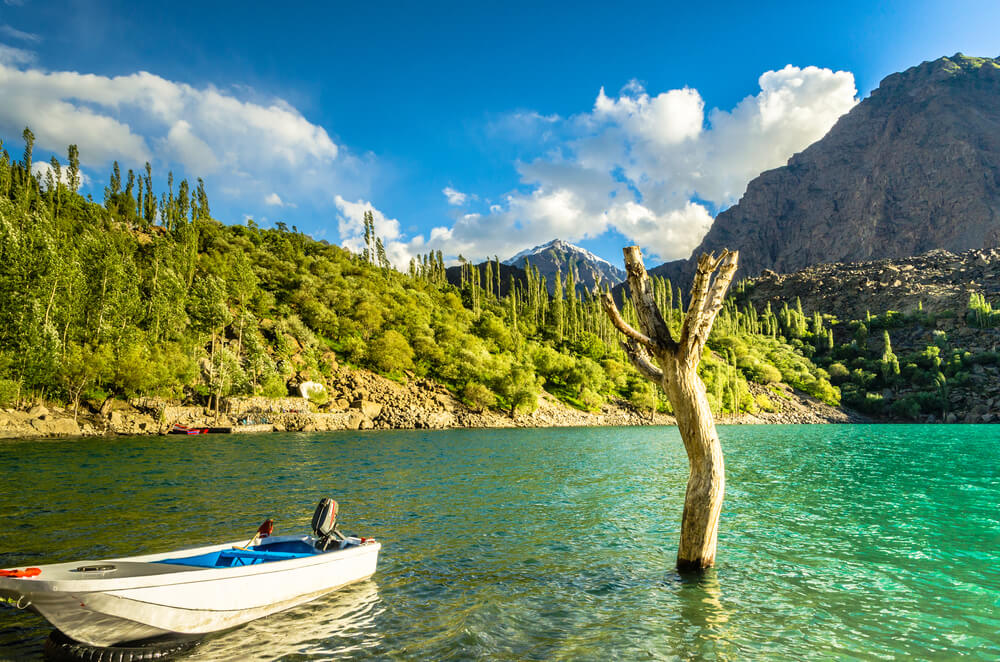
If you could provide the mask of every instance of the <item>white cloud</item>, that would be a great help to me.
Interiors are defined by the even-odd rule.
[[[0,25],[0,33],[10,38],[32,43],[37,43],[41,41],[41,37],[39,35],[22,31],[15,28],[9,25]]]
[[[126,168],[138,168],[149,160],[160,173],[170,167],[192,178],[218,176],[213,189],[237,197],[258,197],[260,191],[274,187],[302,199],[329,204],[330,191],[364,191],[372,175],[372,156],[357,157],[338,146],[324,128],[308,121],[299,111],[280,99],[260,103],[243,100],[231,93],[212,86],[199,88],[144,72],[112,77],[65,71],[46,72],[32,67],[21,50],[2,47],[0,61],[0,135],[18,135],[26,124],[36,134],[36,147],[62,153],[71,142],[78,145],[83,163],[104,168],[114,158]]]
[[[276,206],[280,207],[284,205],[278,193],[273,192],[265,198],[265,204],[272,206]]]
[[[54,179],[55,175],[54,167],[49,163],[42,161],[34,161],[31,168],[33,175],[40,177],[43,187],[47,186],[49,173],[51,172]],[[62,184],[69,186],[69,165],[60,163],[60,180]],[[90,178],[81,170],[79,173],[80,178],[79,187],[88,186],[91,182]]]
[[[34,52],[14,47],[0,43],[0,65],[20,65],[33,63],[36,59],[36,55]]]
[[[508,256],[522,249],[557,237],[571,241],[595,237],[613,228],[662,260],[688,257],[712,224],[712,214],[735,203],[750,181],[762,171],[783,165],[794,154],[824,136],[838,118],[857,104],[853,74],[817,68],[788,66],[781,70],[765,72],[759,79],[760,93],[745,98],[730,110],[712,109],[706,117],[704,101],[696,90],[687,87],[652,95],[634,81],[612,98],[601,88],[592,109],[566,119],[548,118],[542,123],[540,114],[516,113],[508,124],[516,126],[546,126],[544,156],[517,166],[526,190],[509,193],[502,205],[493,205],[486,214],[465,214],[443,233],[447,242],[430,237],[425,246],[471,257]],[[492,131],[503,122],[491,122]]]
[[[399,221],[387,217],[369,202],[362,200],[351,202],[336,194],[334,199],[338,212],[338,230],[342,246],[355,253],[362,253],[365,247],[364,238],[364,214],[367,210],[372,212],[375,234],[382,238],[387,257],[397,269],[405,269],[411,257],[415,255],[417,250],[423,243],[422,237],[417,237],[407,242],[402,241]]]
[[[466,194],[458,191],[451,187],[446,187],[441,191],[446,197],[449,204],[455,206],[461,206],[465,204],[470,197]]]

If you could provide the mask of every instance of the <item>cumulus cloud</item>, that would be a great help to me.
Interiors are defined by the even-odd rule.
[[[355,253],[362,253],[365,247],[364,236],[364,213],[370,211],[373,217],[375,234],[382,238],[387,257],[397,269],[403,269],[408,265],[410,258],[418,252],[419,247],[423,245],[423,237],[417,237],[407,242],[403,241],[399,221],[388,217],[373,206],[371,202],[363,200],[349,201],[337,194],[334,199],[338,214],[338,230],[341,241],[341,246]]]
[[[31,170],[34,176],[39,177],[43,187],[47,187],[48,183],[49,173],[52,173],[53,180],[55,177],[55,171],[52,165],[47,162],[33,161]],[[61,163],[59,180],[64,185],[69,186],[69,165]],[[87,186],[91,183],[89,177],[84,173],[81,170],[79,174],[80,179],[78,183],[80,187]]]
[[[451,187],[445,187],[442,192],[446,197],[449,204],[455,206],[462,206],[467,202],[470,196]]]
[[[25,125],[32,127],[38,148],[61,152],[71,143],[79,145],[81,160],[87,165],[105,167],[113,158],[123,162],[124,167],[140,167],[148,160],[158,168],[173,167],[193,177],[217,175],[230,196],[257,196],[262,188],[280,187],[284,194],[329,203],[329,190],[343,190],[345,182],[362,182],[345,188],[364,189],[366,159],[353,156],[336,144],[324,128],[308,121],[299,111],[280,99],[259,103],[237,98],[236,93],[211,86],[199,88],[145,72],[110,77],[66,71],[49,72],[27,66],[32,62],[21,50],[3,46],[0,59],[0,135],[19,135]]]
[[[265,197],[264,202],[266,205],[275,207],[294,208],[298,206],[293,203],[285,201],[274,191]]]
[[[713,214],[735,203],[750,181],[762,171],[783,165],[791,156],[822,137],[840,117],[857,103],[853,74],[814,67],[789,67],[764,73],[759,79],[760,91],[727,110],[714,108],[706,114],[704,101],[695,89],[685,88],[652,94],[633,81],[612,98],[601,88],[591,109],[565,119],[519,112],[507,123],[516,126],[546,126],[544,156],[517,165],[523,186],[483,214],[469,213],[458,218],[450,228],[438,228],[437,237],[447,237],[448,243],[436,242],[433,235],[422,245],[471,256],[510,255],[521,249],[557,237],[573,241],[597,236],[614,229],[662,260],[687,257],[709,229]]]

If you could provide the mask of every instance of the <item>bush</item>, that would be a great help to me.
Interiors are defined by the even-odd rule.
[[[782,381],[782,374],[779,369],[769,364],[758,362],[743,370],[744,373],[748,379],[757,383],[766,385]]]
[[[7,406],[15,404],[20,391],[20,383],[17,381],[9,379],[0,379],[0,406]]]
[[[481,412],[490,407],[496,405],[496,396],[485,386],[479,382],[469,381],[462,390],[462,399],[465,404],[475,411]]]
[[[849,379],[850,373],[846,366],[839,362],[834,362],[828,367],[828,371],[831,383],[838,384]]]
[[[912,420],[916,420],[921,417],[921,404],[914,396],[907,396],[893,402],[890,409],[893,414],[901,418]]]
[[[753,399],[758,409],[765,412],[773,412],[777,411],[777,408],[771,399],[765,394],[759,394]]]
[[[589,388],[584,388],[581,392],[579,398],[584,407],[589,411],[597,411],[604,402],[603,398]]]
[[[281,375],[274,373],[266,378],[261,387],[261,392],[263,396],[274,398],[288,397],[288,389],[285,380]]]
[[[414,352],[405,338],[397,331],[389,329],[373,341],[368,349],[368,359],[370,363],[376,370],[385,373],[395,370],[412,369]]]

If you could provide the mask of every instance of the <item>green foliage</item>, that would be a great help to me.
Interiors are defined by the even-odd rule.
[[[405,337],[394,329],[388,329],[372,341],[369,347],[368,354],[369,363],[378,371],[386,372],[412,368],[414,353]]]
[[[0,379],[0,406],[6,407],[16,404],[20,393],[21,387],[20,383],[11,379]]]
[[[478,382],[469,381],[462,390],[461,398],[463,402],[473,410],[481,412],[488,408],[493,407],[496,403],[496,396],[484,385]]]
[[[966,320],[969,325],[979,328],[992,328],[1000,325],[1000,311],[994,310],[983,294],[971,291],[966,316]]]
[[[31,142],[23,159],[17,163],[0,150],[0,399],[46,397],[76,402],[122,396],[159,395],[207,404],[229,394],[287,395],[287,382],[322,381],[330,371],[328,356],[396,378],[407,369],[445,384],[473,408],[498,407],[509,413],[534,410],[542,387],[572,405],[593,411],[609,398],[624,398],[643,411],[672,411],[662,392],[641,376],[625,359],[618,336],[593,293],[578,290],[575,264],[557,275],[551,296],[544,278],[528,264],[526,280],[513,282],[503,274],[498,258],[476,267],[462,259],[459,286],[448,285],[441,252],[415,257],[405,274],[391,268],[370,211],[365,215],[365,248],[360,256],[312,239],[280,223],[264,230],[251,220],[244,226],[225,226],[212,219],[204,183],[182,181],[159,196],[153,189],[152,168],[124,173],[114,164],[101,206],[86,199],[54,177],[49,187],[30,176]],[[821,311],[803,311],[801,300],[758,309],[738,302],[751,288],[739,285],[716,321],[700,370],[715,411],[731,413],[773,408],[769,398],[751,397],[747,380],[770,386],[780,381],[835,404],[841,396],[830,380],[855,389],[880,386],[887,376],[867,352],[867,328],[895,328],[897,315],[869,317],[858,344],[835,345],[836,318]],[[653,277],[654,295],[669,325],[679,330],[685,301],[678,285]],[[952,381],[975,357],[955,359],[943,345],[934,368]],[[907,357],[904,363],[924,375],[936,357]],[[76,147],[69,149],[70,177],[79,176]],[[635,309],[626,301],[622,315],[635,324]],[[943,390],[930,375],[931,389]]]

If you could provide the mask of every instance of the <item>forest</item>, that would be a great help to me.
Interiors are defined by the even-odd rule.
[[[609,398],[626,400],[639,410],[670,412],[669,402],[627,362],[595,293],[578,289],[573,266],[556,278],[551,296],[545,279],[529,264],[522,278],[502,277],[499,260],[477,265],[461,259],[461,282],[449,285],[441,251],[416,257],[401,271],[391,266],[369,215],[366,219],[366,249],[359,254],[314,239],[280,222],[266,229],[249,219],[244,225],[225,225],[213,219],[204,183],[166,177],[166,191],[155,191],[151,165],[125,172],[114,162],[100,203],[79,194],[81,175],[78,149],[69,145],[66,166],[54,157],[45,169],[32,164],[34,136],[25,128],[23,156],[17,161],[0,145],[0,406],[15,406],[41,399],[94,409],[111,397],[157,396],[211,407],[230,395],[286,396],[301,381],[323,381],[337,364],[365,368],[399,381],[424,376],[443,384],[473,409],[493,408],[511,414],[535,409],[541,388],[579,409],[594,410]],[[835,406],[841,402],[883,414],[870,400],[872,393],[909,371],[926,374],[926,392],[893,413],[908,417],[940,407],[942,382],[959,371],[937,346],[900,364],[886,341],[882,354],[868,345],[866,332],[891,326],[877,318],[855,323],[856,334],[848,343],[834,343],[835,316],[816,312],[807,315],[796,302],[758,311],[740,298],[749,283],[740,283],[718,318],[700,368],[713,410],[719,413],[773,411],[781,390],[767,388],[781,381]],[[675,328],[683,319],[684,292],[660,277],[653,281],[657,300]],[[634,308],[625,300],[622,314],[634,322]]]

